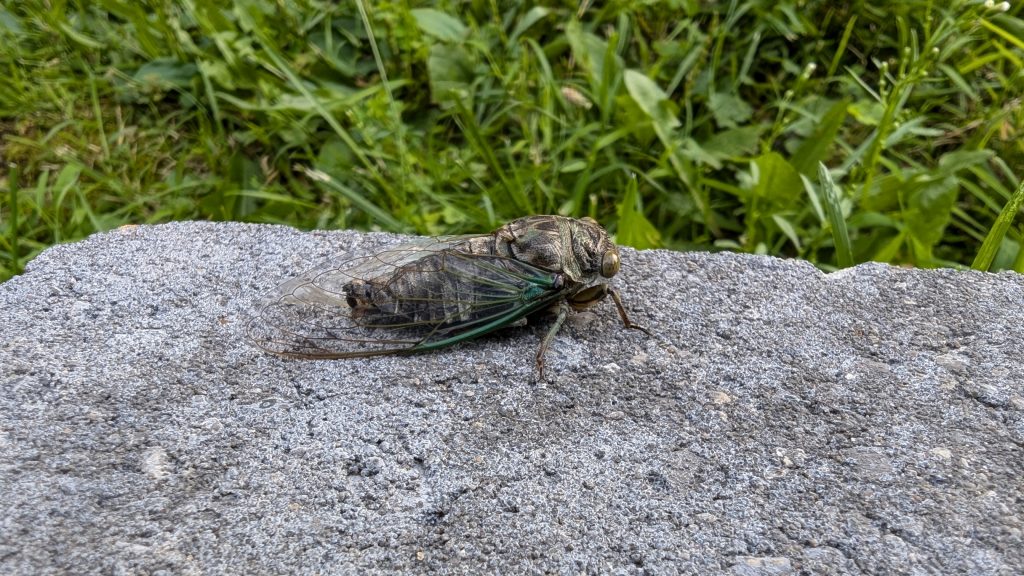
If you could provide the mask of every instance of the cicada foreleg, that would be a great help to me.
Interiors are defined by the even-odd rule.
[[[631,321],[626,311],[619,293],[616,289],[612,288],[605,284],[599,284],[587,288],[576,293],[569,297],[569,303],[575,310],[583,310],[603,300],[606,296],[611,295],[623,324],[626,328],[639,330],[651,336],[651,332],[644,327],[636,324]]]
[[[609,287],[608,292],[612,297],[624,326],[630,329],[640,330],[649,336],[653,336],[649,330],[642,326],[636,324],[631,321],[628,316],[618,291]]]

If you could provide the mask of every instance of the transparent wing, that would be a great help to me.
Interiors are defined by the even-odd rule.
[[[465,237],[435,239],[416,244],[403,245],[368,256],[326,263],[280,285],[260,306],[248,324],[248,337],[263,349],[282,355],[310,358],[344,358],[419,351],[442,347],[498,329],[548,305],[562,295],[560,277],[511,258],[470,253],[460,250]]]

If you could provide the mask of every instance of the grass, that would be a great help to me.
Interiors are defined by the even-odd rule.
[[[1024,271],[1024,230],[1017,217],[1024,194],[1024,23],[1021,5],[956,0],[836,3],[819,0],[533,3],[519,2],[354,2],[243,0],[228,2],[99,0],[95,2],[32,0],[0,7],[0,188],[0,281],[18,273],[41,249],[125,224],[201,219],[283,223],[300,227],[381,229],[427,234],[488,230],[514,217],[537,212],[595,217],[615,232],[619,242],[641,248],[722,249],[805,258],[826,269],[872,260],[925,267],[950,266]]]

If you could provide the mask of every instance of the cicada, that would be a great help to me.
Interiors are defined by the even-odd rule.
[[[554,319],[536,354],[537,375],[542,378],[546,351],[571,311],[589,308],[610,295],[626,328],[647,331],[630,320],[618,292],[605,282],[620,270],[620,252],[607,233],[594,219],[556,216],[531,216],[512,221],[489,234],[442,237],[401,245],[362,257],[336,258],[281,284],[260,306],[247,327],[251,340],[264,349],[283,356],[320,359],[350,358],[429,351],[472,339],[525,319],[532,320],[553,312]]]

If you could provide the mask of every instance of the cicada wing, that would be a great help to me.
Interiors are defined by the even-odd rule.
[[[342,358],[417,351],[440,347],[497,329],[547,305],[560,295],[558,279],[555,275],[510,258],[458,251],[459,240],[438,239],[416,244],[404,245],[375,254],[340,262],[329,262],[282,284],[270,297],[264,300],[249,325],[249,337],[264,349],[282,355],[312,358]]]

